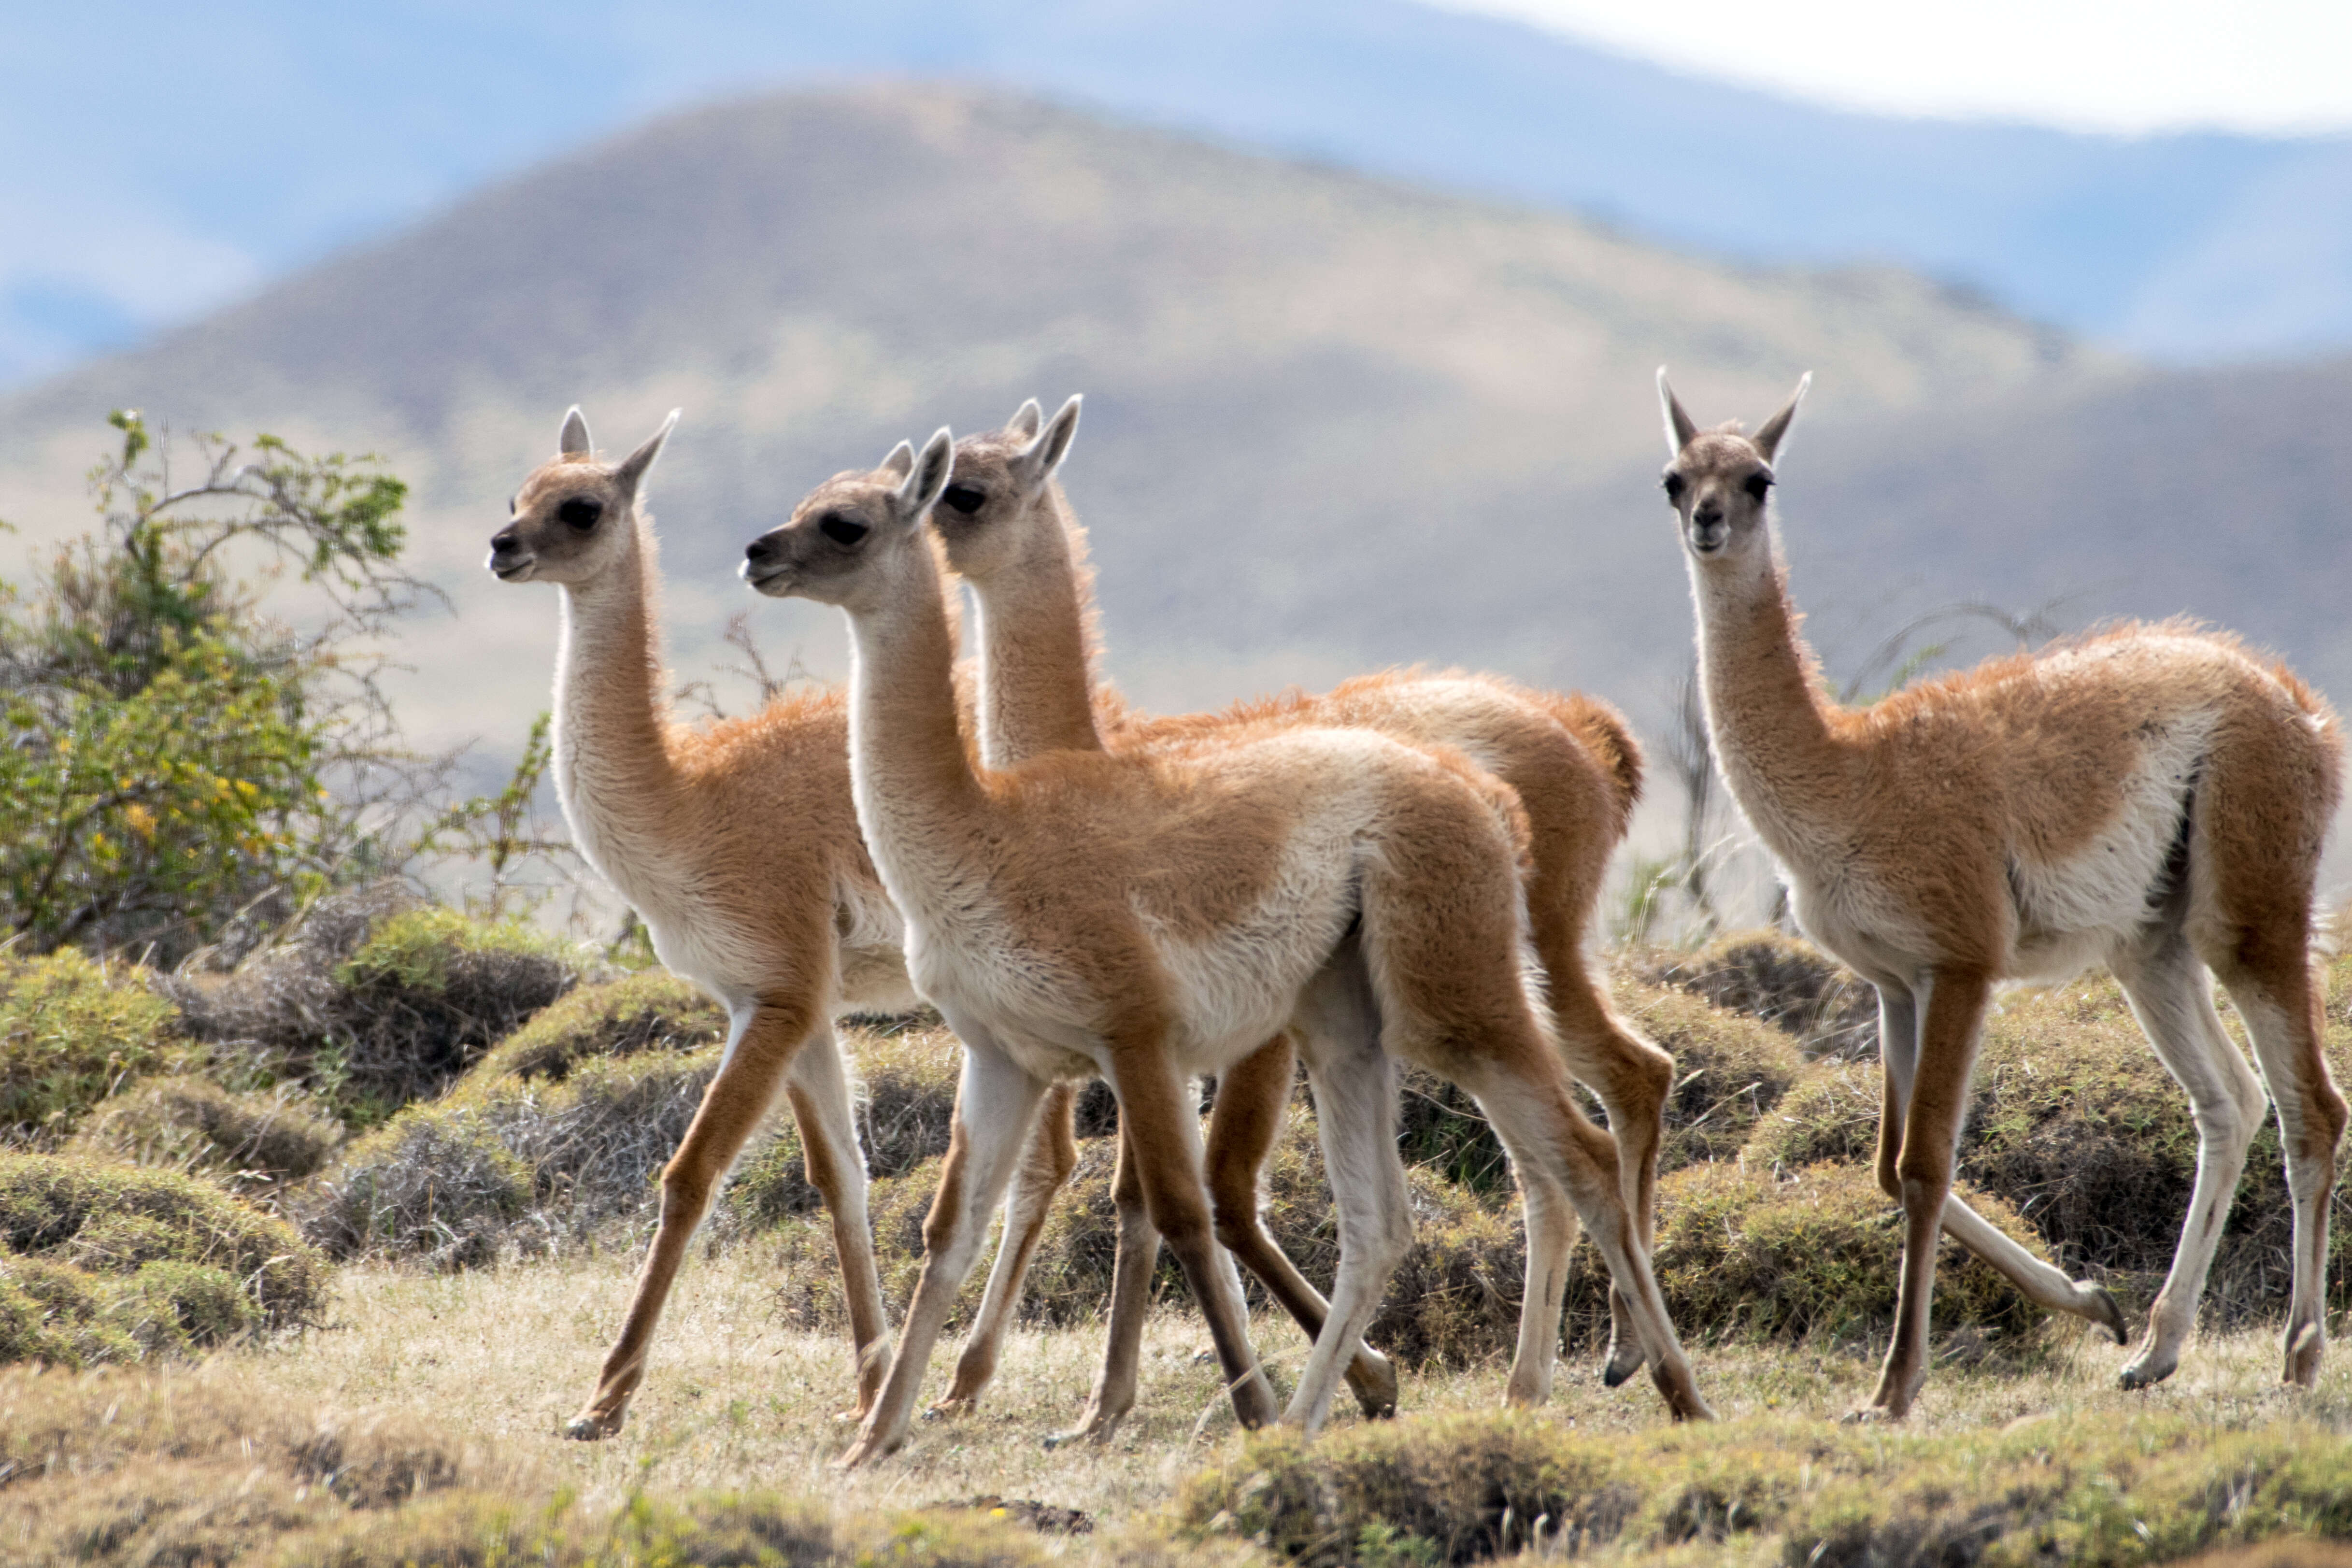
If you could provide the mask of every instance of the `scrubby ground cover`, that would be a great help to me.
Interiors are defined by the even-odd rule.
[[[658,1338],[652,1374],[620,1439],[585,1448],[551,1441],[608,1344],[658,1202],[657,1176],[719,1063],[725,1017],[693,988],[375,889],[342,896],[227,975],[161,977],[68,955],[0,964],[0,1089],[11,1108],[0,1164],[0,1359],[59,1369],[0,1373],[0,1559],[135,1562],[1041,1562],[1049,1555],[1240,1558],[1422,1568],[1515,1553],[1671,1562],[2154,1561],[2295,1531],[2350,1531],[2352,1378],[2333,1368],[2315,1399],[2273,1391],[2288,1224],[2274,1132],[2257,1142],[2216,1270],[2206,1339],[2170,1384],[2127,1398],[2108,1386],[2124,1352],[2031,1310],[1986,1267],[1948,1247],[1937,1280],[1938,1367],[1921,1416],[1896,1435],[1838,1432],[1828,1420],[1865,1393],[1894,1304],[1898,1215],[1872,1176],[1878,1100],[1865,991],[1801,943],[1766,934],[1618,963],[1618,1007],[1677,1058],[1662,1169],[1658,1274],[1727,1426],[1676,1434],[1643,1388],[1602,1391],[1590,1373],[1606,1321],[1604,1281],[1588,1247],[1571,1279],[1560,1399],[1532,1418],[1490,1418],[1515,1329],[1524,1251],[1506,1163],[1474,1106],[1438,1080],[1409,1074],[1402,1125],[1418,1230],[1371,1331],[1409,1373],[1404,1423],[1340,1427],[1317,1446],[1234,1436],[1172,1268],[1148,1337],[1142,1407],[1108,1450],[1040,1447],[1084,1402],[1114,1249],[1111,1120],[1098,1093],[1081,1108],[1082,1164],[1040,1247],[1018,1340],[980,1414],[921,1427],[908,1456],[843,1485],[827,1473],[850,1384],[830,1237],[782,1111],[740,1163]],[[2168,1258],[2195,1163],[2189,1110],[2107,981],[2003,997],[1990,1024],[1961,1170],[1981,1213],[2144,1310]],[[850,1026],[887,1294],[904,1305],[956,1090],[952,1037],[919,1018]],[[1302,1089],[1264,1184],[1267,1223],[1311,1278],[1328,1280],[1337,1247],[1308,1097]],[[1105,1527],[1070,1542],[907,1508],[983,1496],[1040,1501]],[[2327,1015],[2339,1075],[2352,1065],[2352,963],[2334,966]],[[1278,1383],[1305,1354],[1286,1321],[1257,1329]]]

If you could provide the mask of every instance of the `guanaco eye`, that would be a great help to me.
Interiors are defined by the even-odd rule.
[[[952,484],[945,489],[940,498],[943,504],[961,514],[970,515],[976,512],[985,503],[986,496],[981,489],[968,485]]]
[[[825,514],[818,523],[819,530],[828,538],[845,546],[857,544],[869,531],[868,525],[845,514],[834,512]]]
[[[515,515],[520,495],[509,498],[509,517]]]
[[[1670,501],[1678,501],[1685,488],[1685,480],[1678,472],[1669,471],[1664,475],[1660,484]]]
[[[1769,473],[1760,470],[1749,475],[1745,481],[1744,488],[1748,497],[1759,502],[1763,501],[1774,480]]]
[[[557,515],[560,521],[572,529],[583,532],[594,529],[604,510],[603,503],[595,499],[575,497],[560,503]]]

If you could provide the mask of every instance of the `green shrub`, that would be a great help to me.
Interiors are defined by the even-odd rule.
[[[164,983],[193,1037],[267,1063],[273,1076],[304,1083],[353,1129],[377,1126],[403,1105],[441,1092],[491,1046],[571,989],[582,978],[579,954],[517,922],[478,922],[448,910],[426,906],[397,883],[381,883],[321,899],[279,942],[223,977],[175,976]]]
[[[647,971],[616,981],[583,986],[561,998],[499,1042],[465,1078],[467,1090],[508,1078],[562,1083],[583,1060],[654,1052],[691,1053],[724,1043],[729,1027],[726,1012],[699,988],[664,971]]]
[[[324,1302],[329,1275],[321,1258],[287,1226],[194,1177],[73,1157],[0,1153],[0,1251],[49,1262],[67,1262],[92,1273],[128,1278],[158,1262],[219,1269],[251,1304],[265,1327],[277,1328],[314,1321]]]
[[[2069,1270],[2086,1270],[2148,1297],[2170,1264],[2194,1183],[2198,1142],[2187,1096],[2156,1056],[2114,981],[2100,975],[2051,990],[2013,992],[1998,998],[1984,1028],[1958,1166],[1964,1180],[2012,1204]],[[2210,1277],[2206,1300],[2225,1324],[2274,1311],[2288,1289],[2292,1216],[2273,1117],[2254,1139]],[[1882,1090],[1875,1066],[1824,1062],[1814,1065],[1759,1127],[1746,1152],[1749,1163],[1790,1167],[1830,1159],[1874,1163]],[[2330,1245],[2338,1265],[2352,1255],[2344,1235],[2352,1203],[2339,1188]],[[2352,1030],[2331,1025],[2328,1052],[2340,1082],[2352,1058]],[[2331,1302],[2352,1303],[2352,1277],[2330,1267]],[[2346,963],[2331,969],[2331,984],[2341,993]]]
[[[78,1370],[89,1365],[137,1361],[150,1347],[118,1322],[115,1308],[121,1282],[106,1280],[66,1263],[0,1255],[0,1363],[37,1362]]]
[[[1665,1109],[1665,1132],[1659,1157],[1662,1172],[1734,1156],[1747,1142],[1756,1121],[1777,1103],[1803,1068],[1802,1059],[1787,1037],[1747,1016],[1724,1010],[1671,988],[1626,984],[1617,988],[1617,1005],[1644,1036],[1675,1058],[1676,1079]]]
[[[29,962],[0,959],[0,1138],[58,1137],[70,1133],[78,1121],[122,1081],[159,1067],[169,1049],[175,1009],[146,986],[140,972],[131,966],[103,964],[67,949]]]
[[[1874,1055],[1877,1047],[1877,1003],[1875,990],[1831,956],[1801,939],[1769,928],[1725,934],[1695,952],[1671,952],[1635,959],[1633,966],[1646,982],[1687,991],[1721,1008],[1759,1018],[1796,1038],[1804,1056],[1856,1058]]]
[[[1781,1175],[1727,1162],[1686,1168],[1662,1181],[1654,1268],[1677,1331],[1692,1341],[1740,1339],[1782,1342],[1873,1341],[1892,1331],[1903,1240],[1901,1207],[1880,1189],[1867,1167],[1818,1164]],[[1947,1240],[1939,1251],[1932,1321],[1939,1334],[1966,1327],[2010,1335],[2032,1327],[2042,1317],[1992,1266]],[[1605,1273],[1587,1245],[1570,1279],[1574,1316],[1599,1330],[1605,1322]],[[2037,1238],[1999,1197],[1969,1191],[1963,1195],[1991,1224],[2029,1245]]]
[[[2211,1546],[2284,1537],[2352,1535],[2352,1443],[2315,1426],[2281,1421],[2250,1431],[2220,1427],[2204,1416],[2124,1415],[2093,1426],[2014,1429],[1927,1436],[1769,1419],[1588,1436],[1533,1415],[1517,1413],[1402,1419],[1338,1429],[1311,1444],[1283,1431],[1249,1438],[1240,1458],[1188,1480],[1171,1513],[1187,1535],[1246,1539],[1279,1555],[1312,1564],[1472,1563],[1534,1549],[1546,1556],[1713,1547],[1738,1560],[1857,1568],[1866,1563],[2126,1564],[2171,1562]]]
[[[476,1267],[495,1261],[509,1229],[530,1209],[535,1194],[531,1170],[500,1141],[492,1110],[478,1103],[451,1101],[412,1107],[347,1149],[337,1162],[293,1196],[290,1206],[306,1237],[333,1258],[347,1259],[372,1253],[417,1257],[444,1268]]]
[[[341,1125],[314,1111],[291,1090],[233,1092],[206,1079],[186,1074],[141,1081],[99,1105],[68,1145],[68,1152],[166,1169],[204,1173],[226,1181],[250,1176],[273,1184],[306,1177],[325,1163],[342,1136]]]
[[[1774,1104],[1803,1068],[1802,1058],[1785,1036],[1741,1014],[1726,1011],[1680,991],[1627,979],[1615,986],[1615,1005],[1642,1034],[1675,1058],[1676,1077],[1664,1110],[1664,1131],[1658,1156],[1661,1171],[1737,1154],[1759,1114]],[[1401,1075],[1400,1144],[1407,1162],[1503,1203],[1512,1197],[1512,1177],[1504,1150],[1474,1100],[1457,1087],[1417,1067],[1406,1066]],[[1588,1095],[1582,1103],[1597,1112],[1598,1101]]]

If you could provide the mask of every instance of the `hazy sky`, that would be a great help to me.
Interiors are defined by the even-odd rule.
[[[1999,117],[2074,128],[2129,132],[2194,126],[2291,132],[2352,128],[2352,0],[1967,0],[1960,4],[1881,0],[1434,0],[1459,7],[1522,17],[1664,63],[1855,108],[1916,114]]]

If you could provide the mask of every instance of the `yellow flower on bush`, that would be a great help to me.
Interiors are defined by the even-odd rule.
[[[150,843],[153,841],[157,825],[154,814],[144,804],[133,803],[125,808],[124,816],[127,825],[144,840]]]

